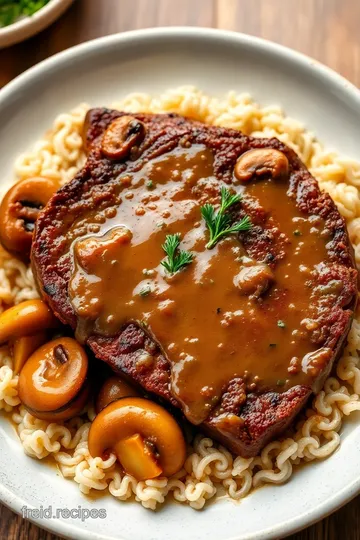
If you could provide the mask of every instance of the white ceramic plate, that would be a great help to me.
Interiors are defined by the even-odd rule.
[[[50,2],[30,17],[25,17],[10,25],[2,28],[0,28],[0,48],[9,46],[24,40],[36,34],[54,22],[70,5],[75,0],[50,0]]]
[[[250,92],[262,104],[280,103],[288,114],[303,121],[329,147],[359,159],[360,122],[360,92],[339,76],[311,59],[277,45],[244,35],[206,29],[186,28],[167,28],[132,32],[103,38],[66,51],[36,66],[12,82],[0,92],[0,158],[1,182],[11,182],[13,175],[13,161],[17,154],[27,148],[46,131],[57,114],[85,100],[94,106],[107,104],[132,91],[158,92],[170,87],[186,84],[195,84],[210,93],[220,95],[231,89]],[[268,486],[256,491],[238,505],[224,499],[211,505],[201,512],[176,504],[169,504],[156,513],[143,509],[139,504],[118,502],[110,497],[92,500],[83,497],[74,482],[66,481],[57,475],[55,470],[25,456],[9,422],[0,416],[0,500],[18,513],[22,506],[72,508],[107,508],[107,519],[81,521],[77,520],[35,520],[37,524],[67,537],[88,540],[103,538],[129,540],[256,540],[278,538],[308,525],[340,507],[360,491],[360,417],[345,422],[341,448],[327,460],[303,468],[284,486]]]

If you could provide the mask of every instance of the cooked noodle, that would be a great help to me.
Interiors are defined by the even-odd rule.
[[[88,494],[91,490],[108,491],[118,500],[126,500],[133,497],[145,507],[155,509],[158,504],[162,504],[169,493],[176,500],[201,510],[206,501],[225,489],[230,498],[237,500],[244,497],[254,488],[264,483],[281,484],[291,477],[294,465],[327,457],[338,448],[343,418],[360,408],[360,366],[359,362],[360,338],[360,315],[353,323],[344,353],[337,365],[336,373],[326,381],[324,388],[313,400],[312,407],[308,408],[291,435],[268,444],[258,457],[247,459],[234,457],[223,447],[199,434],[189,449],[184,469],[172,477],[137,482],[133,477],[123,473],[112,455],[105,461],[90,457],[87,444],[88,432],[94,413],[90,406],[86,417],[76,418],[62,424],[49,423],[32,417],[20,403],[17,393],[17,376],[13,375],[11,355],[7,347],[0,348],[0,409],[11,413],[24,449],[29,456],[39,459],[52,455],[64,476],[75,480],[84,494]],[[261,107],[248,95],[231,92],[222,99],[211,97],[192,87],[181,87],[155,97],[145,94],[132,94],[114,106],[119,109],[134,112],[176,112],[210,124],[238,129],[249,135],[270,137],[275,136],[295,150],[318,180],[321,188],[329,192],[347,222],[350,237],[355,249],[356,261],[360,263],[360,164],[325,150],[312,133],[304,129],[301,123],[285,116],[279,106]],[[31,151],[19,156],[14,165],[17,178],[39,175],[58,178],[64,183],[71,179],[84,162],[81,133],[84,116],[88,107],[84,103],[71,112],[57,117],[51,130],[44,139],[36,143]],[[0,293],[1,311],[14,303],[37,296],[30,268],[5,253],[0,252]]]

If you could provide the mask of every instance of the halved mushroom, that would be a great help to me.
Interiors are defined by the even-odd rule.
[[[25,364],[20,374],[18,387],[19,397],[25,407],[33,416],[50,421],[66,420],[81,413],[89,397],[88,372],[88,359],[84,350],[73,338],[62,337],[47,343],[35,351]]]
[[[105,381],[105,382],[101,388],[96,401],[96,412],[98,413],[108,405],[116,400],[128,397],[138,397],[139,393],[134,388],[119,377],[114,375]]]
[[[113,120],[103,135],[101,149],[105,156],[114,159],[122,159],[128,156],[132,148],[139,145],[141,143],[145,136],[146,131],[144,123],[132,116],[125,115]]]
[[[186,456],[186,447],[183,433],[173,417],[162,407],[144,398],[129,397],[113,402],[102,410],[95,418],[90,428],[89,435],[89,452],[94,457],[105,457],[107,453],[114,452],[125,471],[139,480],[154,478],[161,475],[170,476],[179,471],[183,466]]]
[[[2,201],[0,207],[0,242],[8,251],[24,259],[28,259],[29,257],[34,229],[36,220],[40,211],[46,204],[53,194],[59,189],[60,185],[59,181],[55,179],[42,177],[34,177],[21,180],[17,183],[7,192]]]
[[[287,157],[281,151],[271,148],[261,148],[257,149],[251,149],[240,156],[237,161],[234,168],[234,174],[236,179],[242,182],[247,182],[255,177],[267,176],[275,179],[283,177],[288,174],[289,165]]]
[[[22,302],[4,311],[0,316],[0,344],[18,337],[31,335],[48,328],[56,328],[59,324],[59,322],[46,304],[41,299],[35,299]]]

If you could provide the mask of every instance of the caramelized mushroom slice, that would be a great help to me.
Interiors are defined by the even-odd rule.
[[[23,259],[28,259],[29,257],[34,229],[36,220],[40,211],[46,204],[53,194],[59,189],[60,185],[58,180],[44,177],[33,177],[21,180],[17,183],[7,192],[2,201],[0,207],[0,242],[8,251]]]
[[[36,417],[51,421],[66,420],[81,413],[88,398],[89,392],[87,381],[88,369],[88,358],[83,348],[73,338],[63,337],[47,343],[35,351],[25,364],[20,374],[18,390],[20,399],[29,412]]]
[[[253,178],[267,176],[275,179],[278,178],[285,177],[288,173],[289,165],[287,157],[281,151],[270,148],[264,148],[262,149],[253,149],[246,152],[239,157],[235,165],[234,172],[236,179],[242,182],[248,182]]]
[[[139,393],[130,385],[118,376],[113,376],[107,379],[101,388],[96,401],[96,412],[98,413],[108,405],[114,401],[124,398],[129,397],[138,397]]]
[[[59,324],[59,322],[45,303],[39,299],[25,301],[10,308],[3,312],[0,316],[0,343],[3,343],[13,338],[32,335],[47,328],[56,328]]]
[[[150,479],[161,475],[171,476],[181,469],[186,457],[186,446],[182,432],[175,420],[163,407],[143,398],[129,397],[113,402],[100,412],[91,425],[89,433],[89,452],[94,457],[103,457],[109,452],[114,452],[125,471],[133,476],[138,480]]]
[[[106,130],[103,136],[101,147],[103,153],[108,157],[114,159],[122,159],[128,156],[132,148],[140,145],[145,136],[146,131],[143,122],[131,116],[126,115],[118,118],[113,121]]]

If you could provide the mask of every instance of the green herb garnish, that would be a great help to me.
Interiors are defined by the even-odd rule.
[[[179,233],[175,234],[166,236],[165,242],[162,246],[162,248],[165,252],[167,256],[161,263],[168,273],[173,274],[181,270],[186,266],[192,262],[193,258],[193,254],[189,252],[185,251],[179,249],[180,241],[180,234]]]
[[[282,379],[279,379],[277,382],[277,386],[284,386],[286,384],[286,380]]]
[[[294,236],[301,236],[301,234],[302,234],[300,230],[296,230],[293,232]]]
[[[207,249],[211,249],[218,243],[220,239],[231,234],[244,231],[248,231],[251,227],[250,217],[246,216],[236,223],[232,224],[232,216],[226,211],[233,205],[241,201],[241,196],[237,194],[232,194],[227,187],[221,187],[220,191],[221,199],[220,208],[216,214],[214,205],[207,203],[201,207],[201,214],[205,221],[210,233],[210,239],[206,246]]]
[[[146,182],[146,187],[148,190],[152,190],[154,186],[153,182],[154,181],[150,180]]]
[[[281,328],[285,328],[286,326],[285,322],[281,320],[278,320],[277,322],[277,326]]]
[[[277,346],[275,343],[271,343],[270,342],[269,347],[274,348]]]
[[[50,0],[0,0],[0,28],[13,24],[19,17],[24,16],[31,16],[46,5]]]
[[[151,287],[149,286],[145,286],[147,287],[142,288],[139,293],[139,294],[141,297],[145,297],[149,295],[151,292]]]

